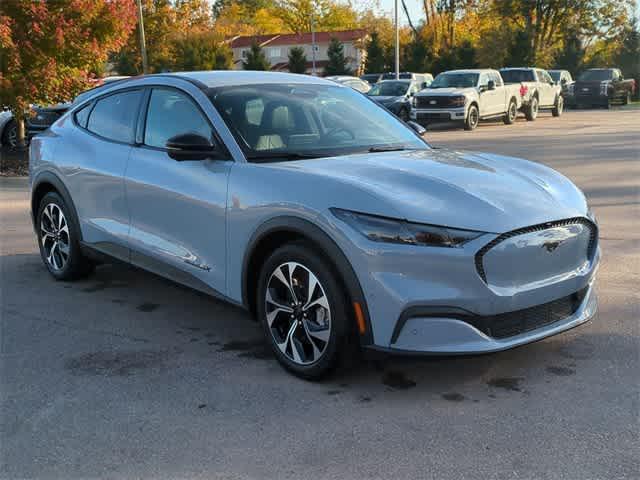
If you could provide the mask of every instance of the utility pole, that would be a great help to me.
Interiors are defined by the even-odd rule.
[[[144,29],[143,12],[142,7],[141,0],[137,0],[138,13],[139,27],[139,33],[141,54],[142,60],[143,74],[148,74],[148,64],[146,46]]]
[[[316,77],[316,47],[315,38],[314,17],[312,12],[311,21],[311,26],[312,48],[312,75]]]
[[[395,33],[395,76],[396,80],[399,80],[399,35],[398,12],[398,0],[395,0],[394,5],[394,11]]]

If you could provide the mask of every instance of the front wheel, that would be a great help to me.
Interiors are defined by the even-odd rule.
[[[538,98],[534,96],[535,97],[532,97],[529,104],[525,110],[525,116],[528,122],[529,121],[533,121],[537,118],[539,105],[538,102]]]
[[[15,148],[18,143],[18,131],[17,122],[14,120],[9,120],[4,129],[2,133],[2,144],[10,148]]]
[[[554,117],[558,117],[563,114],[564,103],[563,98],[562,96],[558,96],[552,110],[552,114]]]
[[[329,373],[339,362],[347,351],[348,324],[347,303],[338,277],[331,267],[313,250],[303,243],[290,243],[279,248],[271,254],[261,270],[257,295],[257,313],[271,347],[278,361],[290,372],[307,379],[317,379]]]
[[[479,122],[479,112],[477,106],[471,105],[467,114],[464,124],[464,129],[469,131],[474,130],[477,126]]]
[[[513,124],[517,116],[517,107],[516,103],[513,99],[509,104],[508,109],[504,117],[503,118],[504,123],[508,125]]]
[[[50,192],[45,195],[40,203],[36,218],[36,224],[38,243],[42,260],[52,276],[58,280],[72,280],[86,275],[93,270],[94,264],[82,255],[79,240],[79,231],[73,219],[71,212],[61,196],[54,192]]]

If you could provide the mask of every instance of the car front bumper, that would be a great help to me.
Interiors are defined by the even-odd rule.
[[[410,113],[410,118],[418,123],[425,124],[423,123],[438,122],[464,121],[466,114],[466,107],[461,107],[457,108],[449,108],[427,109],[417,109],[413,108]]]
[[[384,244],[353,236],[349,257],[362,285],[369,313],[372,338],[371,348],[401,354],[469,354],[499,351],[536,341],[572,328],[593,318],[598,308],[594,284],[601,254],[597,241],[597,226],[585,218],[577,218],[500,234],[485,234],[459,248],[432,247]],[[562,247],[556,247],[553,240],[563,237]],[[572,232],[576,232],[574,240],[568,239]],[[581,228],[588,229],[587,233],[580,233]]]

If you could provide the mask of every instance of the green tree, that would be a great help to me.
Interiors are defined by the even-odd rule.
[[[626,78],[634,78],[636,83],[636,88],[635,95],[637,99],[640,95],[640,32],[638,26],[638,20],[634,18],[626,28],[620,49],[615,56],[615,64],[620,67]]]
[[[267,71],[271,69],[271,65],[269,61],[268,61],[264,52],[260,45],[254,41],[251,46],[243,65],[244,70]]]
[[[306,67],[307,59],[303,47],[294,47],[289,50],[288,57],[288,68],[289,72],[302,74],[306,73]]]
[[[574,75],[578,74],[582,68],[585,52],[582,40],[576,28],[570,28],[564,35],[562,48],[556,58],[555,65],[557,69],[565,69],[569,71]]]
[[[385,61],[384,49],[377,31],[371,33],[366,45],[366,54],[365,73],[380,73],[384,72],[386,68]]]
[[[18,144],[24,146],[24,117],[29,104],[46,104],[69,100],[89,85],[89,80],[98,72],[102,71],[110,53],[122,46],[135,26],[136,18],[134,0],[59,0],[53,1],[11,0],[0,2],[0,104],[10,107],[18,125]]]
[[[187,35],[179,39],[174,42],[175,59],[173,66],[173,71],[214,70],[227,70],[232,68],[233,64],[233,57],[230,48],[224,43],[219,41],[214,33],[210,32]]]
[[[352,73],[347,66],[347,61],[344,55],[344,45],[336,38],[332,36],[327,52],[328,58],[328,62],[324,72],[326,76],[335,75],[349,75]]]

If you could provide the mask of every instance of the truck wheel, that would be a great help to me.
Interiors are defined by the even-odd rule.
[[[471,105],[467,114],[464,124],[464,129],[469,131],[474,130],[477,126],[479,122],[479,112],[477,106]]]
[[[511,100],[508,107],[507,112],[506,112],[504,117],[503,118],[504,123],[508,125],[513,124],[517,116],[517,106],[515,101]]]
[[[552,114],[554,117],[558,117],[562,114],[564,105],[563,97],[559,95],[556,99],[556,101],[552,110]]]
[[[525,116],[528,122],[529,121],[533,121],[537,118],[538,112],[538,99],[535,95],[531,99],[529,104],[525,110]]]
[[[631,95],[630,91],[627,91],[623,98],[622,103],[622,105],[626,105],[630,103],[631,101]]]

